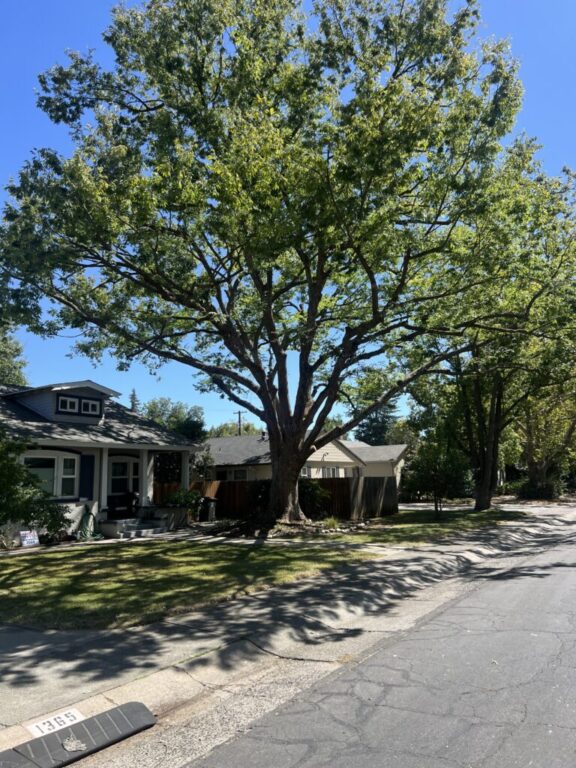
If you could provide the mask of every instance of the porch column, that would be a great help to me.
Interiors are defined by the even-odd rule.
[[[107,498],[108,496],[108,470],[109,448],[102,448],[100,454],[101,458],[100,469],[100,489],[98,501],[99,501],[99,511],[108,506]]]
[[[190,451],[183,451],[181,454],[181,486],[183,490],[189,490],[190,482]]]
[[[140,506],[150,506],[153,500],[154,484],[154,454],[145,449],[139,451],[139,496]]]

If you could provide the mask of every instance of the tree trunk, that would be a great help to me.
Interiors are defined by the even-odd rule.
[[[272,457],[272,476],[268,509],[264,523],[271,528],[277,521],[288,522],[302,522],[307,520],[300,506],[299,500],[298,485],[301,470],[304,463],[296,452],[284,449],[279,451],[277,455]]]
[[[485,429],[485,438],[482,442],[482,446],[476,486],[475,511],[482,511],[490,508],[493,494],[496,488],[498,468],[499,446],[502,430],[502,408],[503,386],[499,376],[494,383],[492,390],[487,423],[481,426]]]

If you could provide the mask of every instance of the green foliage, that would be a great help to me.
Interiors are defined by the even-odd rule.
[[[225,437],[238,435],[238,423],[234,421],[228,421],[208,428],[206,435],[208,438],[217,437]],[[246,421],[242,421],[242,435],[256,435],[261,433],[261,431],[255,424]]]
[[[301,478],[298,485],[300,501],[305,514],[312,519],[320,519],[325,515],[330,501],[330,492],[325,488],[316,480]]]
[[[472,479],[467,458],[457,446],[451,438],[450,431],[445,423],[439,423],[435,428],[424,435],[415,455],[408,464],[404,473],[402,484],[403,493],[416,500],[433,497],[436,512],[442,511],[443,499],[468,497],[473,492]]]
[[[396,420],[395,414],[396,408],[395,403],[387,403],[374,411],[364,418],[356,427],[354,431],[355,439],[363,441],[371,445],[382,445],[391,444],[390,432]]]
[[[129,399],[130,401],[130,409],[136,413],[141,413],[142,405],[138,396],[135,388],[133,388],[130,393]]]
[[[165,504],[168,506],[185,508],[192,519],[197,519],[200,509],[202,501],[202,496],[198,491],[194,490],[179,489],[170,495],[166,500]]]
[[[12,546],[13,534],[18,530],[33,529],[44,530],[50,535],[54,535],[67,526],[66,508],[53,501],[50,496],[40,489],[37,480],[18,459],[25,446],[7,440],[5,436],[0,436],[0,547],[8,548]]]
[[[26,385],[27,381],[24,372],[26,361],[22,358],[23,350],[21,344],[17,341],[9,330],[4,328],[0,332],[0,384],[7,385]]]
[[[139,409],[142,415],[187,438],[194,441],[202,441],[206,434],[205,430],[203,409],[198,406],[189,406],[182,402],[172,400],[166,397],[161,397],[150,400]]]
[[[514,325],[536,293],[545,291],[561,236],[564,188],[543,178],[533,159],[535,145],[522,140],[502,150],[522,99],[515,65],[504,43],[482,43],[474,37],[479,16],[472,0],[455,9],[448,0],[317,0],[307,20],[296,0],[186,1],[117,8],[104,40],[113,48],[114,69],[106,72],[89,57],[71,53],[68,66],[56,66],[41,76],[39,105],[53,121],[68,126],[76,149],[68,159],[49,149],[38,150],[12,186],[0,240],[0,278],[12,312],[27,315],[30,327],[44,333],[71,326],[84,334],[77,349],[95,358],[110,348],[125,368],[137,357],[154,366],[170,359],[196,369],[204,389],[215,389],[266,424],[277,467],[290,458],[303,465],[311,452],[356,426],[372,408],[391,402],[403,389],[470,341],[464,332],[495,333]],[[323,429],[328,416],[375,367],[385,372],[381,384],[344,425]],[[56,304],[49,326],[41,315],[46,296]],[[425,353],[413,366],[408,353],[419,340]],[[288,499],[272,499],[276,512]],[[296,382],[289,382],[289,369],[298,371]]]

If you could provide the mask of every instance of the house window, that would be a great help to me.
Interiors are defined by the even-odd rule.
[[[81,412],[83,415],[96,416],[100,416],[102,409],[102,404],[100,400],[94,399],[87,399],[83,398],[81,401]]]
[[[240,481],[247,480],[247,471],[244,469],[235,469],[233,475],[234,480],[238,480]]]
[[[131,492],[136,493],[139,491],[139,476],[140,470],[138,457],[122,457],[118,459],[114,458],[110,460],[109,479],[109,495],[123,495]]]
[[[57,498],[73,498],[78,495],[79,461],[77,456],[71,456],[52,454],[45,454],[41,452],[33,452],[24,456],[23,461],[28,470],[38,478],[41,489],[50,495]]]
[[[61,395],[59,394],[57,404],[57,412],[62,413],[77,414],[79,411],[79,399],[76,397],[72,397]]]
[[[339,468],[332,466],[328,466],[326,467],[322,467],[321,474],[322,478],[335,478],[339,477]]]
[[[311,478],[312,476],[312,468],[311,466],[306,464],[302,468],[300,474],[302,477]]]
[[[221,481],[226,481],[227,479],[227,470],[223,469],[217,469],[216,472],[216,480]]]

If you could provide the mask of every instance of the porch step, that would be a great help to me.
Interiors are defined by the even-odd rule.
[[[134,526],[126,529],[121,532],[119,538],[124,539],[140,538],[152,536],[169,531],[167,527],[157,526],[150,527],[138,526],[139,527]]]
[[[152,536],[159,533],[163,533],[169,530],[168,526],[161,520],[134,518],[127,518],[127,519],[112,521],[102,521],[100,524],[100,530],[105,537],[127,539],[132,538]]]

